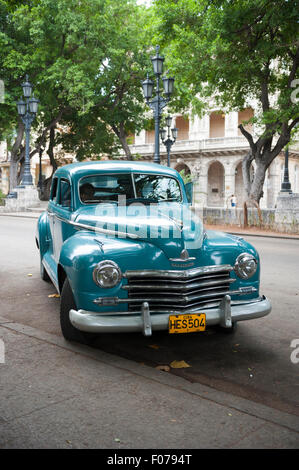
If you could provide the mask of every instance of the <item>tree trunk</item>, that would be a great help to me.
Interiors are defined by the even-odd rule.
[[[112,125],[112,128],[114,132],[117,136],[120,142],[125,153],[127,161],[128,160],[133,160],[133,159],[129,146],[127,142],[127,136],[125,132],[124,125],[124,123],[120,123],[120,125],[118,129],[115,125]]]
[[[57,168],[57,164],[54,156],[55,138],[55,126],[54,126],[50,128],[49,143],[47,151],[47,153],[50,159],[50,163],[53,169],[52,174],[55,172]]]
[[[10,178],[9,191],[12,192],[16,187],[18,183],[18,165],[22,157],[20,155],[20,150],[23,151],[22,142],[24,134],[24,125],[22,121],[19,121],[17,131],[17,133],[14,144],[13,144],[11,152],[10,165]]]
[[[45,201],[49,200],[50,194],[51,184],[53,175],[57,169],[57,165],[54,154],[55,140],[55,125],[50,128],[49,142],[48,146],[47,153],[49,157],[51,166],[52,166],[52,172],[51,176],[47,178],[43,181],[41,190],[40,195],[40,199],[44,201]]]
[[[255,158],[256,163],[256,167],[253,179],[251,179],[251,164],[254,158],[254,155],[251,150],[244,158],[242,163],[243,181],[245,190],[247,195],[247,199],[244,204],[244,227],[248,227],[248,207],[256,207],[258,212],[259,224],[262,225],[262,214],[259,205],[260,200],[263,196],[263,187],[265,179],[265,175],[267,168],[266,164],[259,158]]]

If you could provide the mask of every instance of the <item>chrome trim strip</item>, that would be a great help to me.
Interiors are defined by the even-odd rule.
[[[210,273],[219,273],[227,271],[230,272],[234,269],[231,265],[216,265],[211,266],[199,267],[186,270],[129,270],[124,273],[123,277],[130,279],[136,277],[143,278],[152,277],[169,278],[188,279],[197,275],[205,274]]]
[[[185,291],[193,289],[203,288],[203,289],[219,285],[235,283],[236,279],[234,278],[227,278],[227,279],[192,282],[188,284],[184,284],[178,285],[176,283],[172,284],[152,285],[154,284],[129,284],[122,286],[122,289],[127,290],[155,290],[159,293],[158,291],[164,291],[165,289],[169,290],[180,291]]]
[[[255,287],[246,288],[246,290],[242,290],[242,288],[235,290],[228,290],[217,292],[213,291],[212,293],[192,295],[183,295],[178,299],[163,297],[162,299],[150,297],[148,298],[129,298],[107,297],[100,297],[94,300],[93,299],[93,303],[100,305],[116,305],[124,303],[128,303],[159,302],[159,299],[161,304],[165,303],[169,303],[182,304],[182,307],[189,302],[195,302],[202,299],[202,303],[206,299],[228,295],[247,295],[258,291]]]
[[[116,231],[93,226],[80,223],[71,221],[71,220],[66,219],[56,214],[52,214],[55,215],[58,220],[62,221],[78,228],[96,232],[99,233],[103,233],[109,235],[118,235],[122,237],[123,238],[127,237],[135,239],[141,238],[138,235],[125,232]]]
[[[93,315],[100,316],[129,316],[127,317],[133,316],[141,312],[137,311],[108,311],[104,312],[92,312]],[[260,296],[254,299],[235,301],[231,301],[231,306],[245,306],[248,304],[252,304],[260,302],[266,299],[264,296]],[[220,299],[218,302],[211,301],[206,303],[206,305],[199,307],[194,307],[188,308],[188,312],[197,312],[200,310],[208,310],[215,307],[218,308],[220,303]],[[170,310],[167,308],[163,309],[163,308],[154,309],[156,308],[152,308],[149,310],[153,313],[157,312],[161,312],[171,314],[181,314],[183,310],[178,310],[174,309]]]

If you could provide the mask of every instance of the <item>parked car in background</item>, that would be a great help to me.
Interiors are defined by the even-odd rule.
[[[40,254],[40,270],[42,279],[52,281],[61,297],[60,317],[62,333],[67,340],[87,342],[93,334],[117,332],[141,332],[145,335],[151,335],[154,330],[164,330],[170,333],[185,333],[205,330],[209,325],[219,325],[226,331],[234,331],[237,322],[262,317],[271,311],[270,301],[259,293],[260,260],[256,249],[240,237],[220,232],[205,230],[201,221],[195,214],[191,205],[191,184],[185,186],[178,172],[162,165],[112,160],[113,161],[77,163],[61,167],[55,172],[47,211],[41,214],[37,224],[36,241]]]

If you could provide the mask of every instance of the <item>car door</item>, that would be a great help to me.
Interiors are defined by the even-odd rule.
[[[53,241],[54,243],[54,257],[56,262],[59,262],[60,253],[62,245],[66,239],[74,233],[74,227],[67,221],[70,221],[72,214],[73,207],[72,188],[71,181],[65,178],[60,178],[58,185],[59,187],[55,213],[54,224],[53,223],[54,233]]]

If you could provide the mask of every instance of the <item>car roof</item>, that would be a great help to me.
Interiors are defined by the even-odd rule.
[[[106,161],[92,161],[68,164],[58,168],[55,173],[55,176],[66,177],[79,178],[83,176],[87,176],[99,172],[103,172],[107,173],[111,172],[116,173],[137,172],[154,173],[163,174],[177,177],[178,173],[176,170],[159,164],[143,162],[116,160],[110,160]]]

